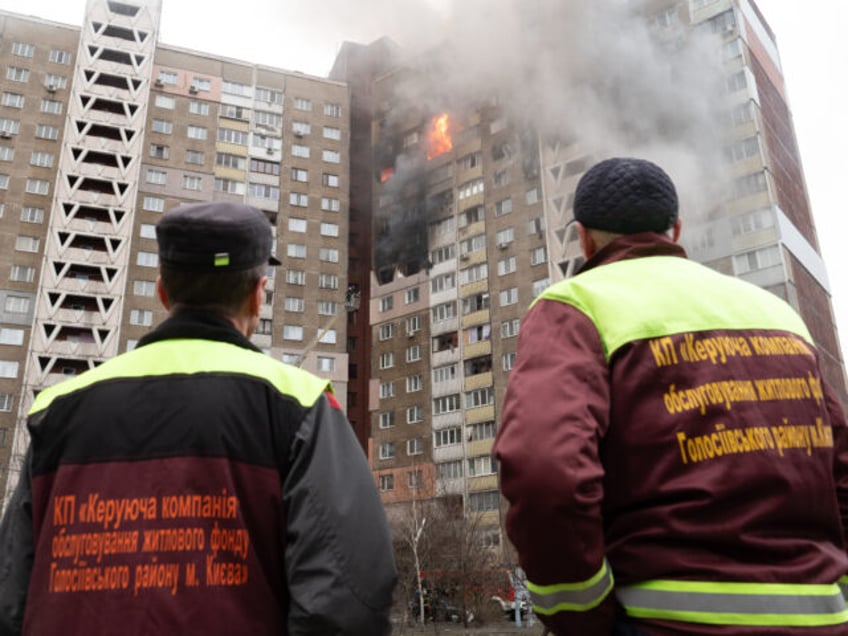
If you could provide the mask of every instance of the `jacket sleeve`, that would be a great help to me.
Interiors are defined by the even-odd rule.
[[[287,538],[285,566],[291,599],[288,620],[288,633],[292,636],[318,634],[377,636],[390,633],[389,615],[396,573],[390,536],[384,510],[365,456],[346,418],[333,399],[325,394],[308,412],[297,433],[291,451],[289,471],[283,487]]]
[[[534,609],[542,622],[557,635],[611,634],[615,605],[612,589],[612,575],[606,562],[601,510],[604,471],[599,458],[599,444],[608,427],[610,395],[608,367],[597,330],[587,316],[569,305],[553,300],[539,300],[521,323],[516,364],[510,373],[495,450],[499,465],[501,491],[510,503],[504,525],[527,577]]]
[[[836,494],[841,519],[844,548],[848,549],[848,423],[843,409],[829,386],[823,382],[825,402],[833,433],[834,449],[834,480],[836,487]]]
[[[30,463],[30,454],[28,450],[18,483],[0,524],[0,636],[20,635],[22,629],[26,599],[32,567],[34,550],[33,539]]]

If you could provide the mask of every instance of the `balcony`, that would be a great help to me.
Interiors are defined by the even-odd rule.
[[[462,321],[462,329],[477,325],[486,324],[490,322],[490,309],[483,309],[463,316]]]
[[[463,354],[465,358],[472,358],[487,355],[491,355],[492,351],[492,345],[490,340],[464,345]]]
[[[460,361],[461,357],[460,347],[452,347],[454,348],[443,350],[444,351],[433,352],[431,358],[431,365],[434,367],[442,366]]]
[[[495,412],[494,405],[488,405],[488,406],[469,409],[465,411],[465,420],[466,424],[472,424],[495,420]]]
[[[468,391],[493,386],[493,375],[491,371],[483,373],[470,376],[466,376],[465,381],[464,390]]]

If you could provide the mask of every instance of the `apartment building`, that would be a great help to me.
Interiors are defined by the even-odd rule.
[[[276,254],[284,265],[271,269],[255,344],[273,356],[333,380],[341,404],[347,402],[347,318],[358,309],[358,292],[348,286],[349,92],[346,84],[158,43],[161,2],[89,1],[81,28],[0,12],[0,186],[4,191],[0,229],[2,238],[0,308],[0,480],[12,489],[28,439],[23,423],[33,397],[42,388],[93,367],[101,361],[134,347],[140,337],[166,316],[155,296],[158,256],[154,229],[163,212],[185,203],[218,199],[243,201],[265,211],[278,236]]]
[[[518,126],[499,96],[480,94],[476,101],[459,103],[444,99],[443,109],[403,99],[410,78],[438,66],[426,58],[375,78],[374,157],[374,274],[371,289],[373,411],[371,421],[373,471],[387,506],[444,495],[461,495],[467,513],[482,513],[483,539],[503,547],[496,465],[491,455],[504,391],[515,356],[520,321],[532,299],[551,283],[576,274],[583,262],[573,221],[573,192],[584,171],[611,151],[581,138],[579,129],[552,136]],[[719,197],[700,203],[704,213],[685,219],[684,243],[691,258],[759,285],[788,300],[801,312],[822,352],[824,372],[844,403],[848,404],[843,364],[833,320],[828,280],[816,238],[773,33],[756,5],[750,0],[648,0],[641,5],[649,33],[673,56],[686,38],[702,38],[720,65],[722,167],[730,187]]]

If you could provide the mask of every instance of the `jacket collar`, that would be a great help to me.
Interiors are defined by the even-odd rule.
[[[618,237],[596,252],[591,258],[587,260],[579,270],[578,274],[602,265],[623,260],[653,256],[674,256],[688,258],[682,246],[674,242],[666,235],[652,232],[644,232]]]
[[[154,329],[139,340],[138,347],[164,340],[179,339],[193,339],[210,340],[229,343],[243,348],[261,352],[261,350],[252,343],[226,319],[212,313],[189,310],[180,310],[172,314]]]

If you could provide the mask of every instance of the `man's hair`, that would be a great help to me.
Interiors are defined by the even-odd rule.
[[[200,272],[187,271],[162,265],[160,271],[163,286],[172,307],[199,309],[229,316],[237,315],[247,298],[253,291],[257,283],[266,273],[267,265],[263,264],[242,271]]]

